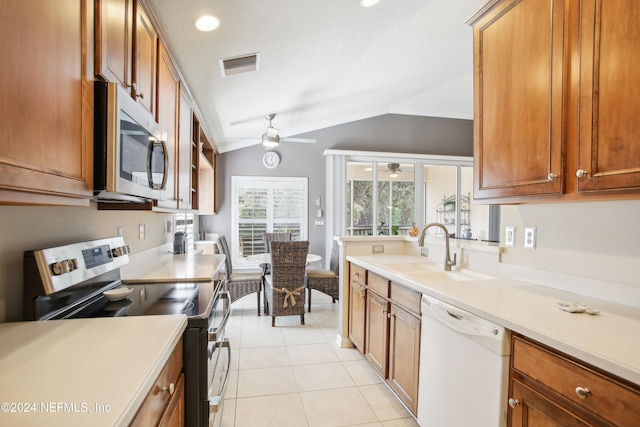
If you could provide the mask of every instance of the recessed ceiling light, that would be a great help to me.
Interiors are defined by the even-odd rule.
[[[360,3],[362,7],[369,7],[373,6],[378,3],[379,3],[380,0],[361,0]]]
[[[196,19],[195,24],[196,28],[201,31],[207,32],[212,31],[218,28],[220,24],[220,22],[218,18],[214,16],[210,15],[204,15]]]

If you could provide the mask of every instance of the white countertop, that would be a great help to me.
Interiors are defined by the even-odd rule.
[[[512,279],[497,277],[489,279],[448,282],[433,282],[422,280],[414,274],[408,274],[392,264],[429,262],[424,257],[405,255],[347,255],[348,260],[384,277],[440,299],[543,343],[616,375],[640,385],[640,323],[640,309],[611,302],[582,296],[577,294]],[[560,310],[554,305],[558,301],[584,302],[602,311],[597,315],[582,313],[571,314]]]
[[[187,324],[186,315],[61,320],[9,323],[0,324],[0,405],[0,426],[36,426],[53,425],[76,426],[125,426],[130,423],[180,338]]]
[[[211,281],[224,265],[224,255],[217,254],[213,255],[197,255],[191,252],[184,254],[176,255],[160,250],[130,256],[130,263],[120,269],[121,279],[126,283],[179,282],[177,281],[192,282]]]

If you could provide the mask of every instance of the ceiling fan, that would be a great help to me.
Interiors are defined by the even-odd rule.
[[[386,172],[388,173],[390,177],[394,178],[399,176],[399,175],[402,171],[400,168],[400,164],[398,163],[390,163],[387,165],[388,169]]]
[[[280,138],[279,134],[279,130],[272,126],[272,122],[277,114],[273,113],[265,116],[265,119],[269,121],[269,125],[266,131],[262,136],[261,139],[263,146],[269,148],[273,148],[278,146],[281,141],[286,142],[313,143],[317,142],[315,139],[297,138]]]

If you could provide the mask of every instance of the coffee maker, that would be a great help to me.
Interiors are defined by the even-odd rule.
[[[173,249],[173,253],[176,254],[182,254],[186,253],[186,244],[187,240],[185,235],[183,232],[179,231],[177,232],[176,232],[174,236]]]

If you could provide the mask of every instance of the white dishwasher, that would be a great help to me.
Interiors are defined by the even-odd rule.
[[[427,295],[422,296],[422,318],[418,407],[417,419],[420,427],[462,427],[467,426],[490,427],[506,427],[509,358],[510,346],[508,330],[473,314]]]

